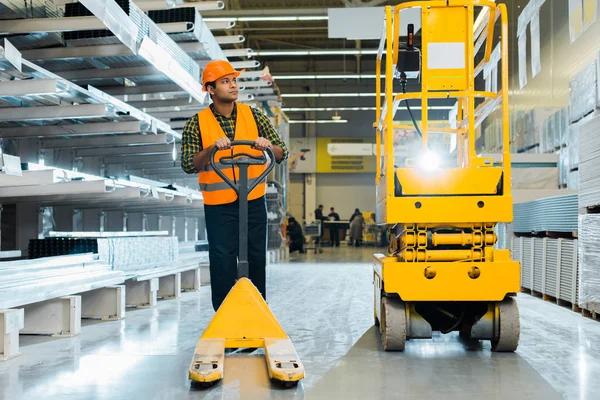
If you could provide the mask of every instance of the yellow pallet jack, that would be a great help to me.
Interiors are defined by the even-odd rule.
[[[266,154],[275,161],[273,150],[267,149],[266,153],[258,157],[243,152],[220,158],[218,166],[215,162],[216,147],[211,154],[210,163],[214,171],[239,195],[239,233],[238,280],[225,299],[199,340],[189,370],[189,376],[194,386],[207,387],[224,378],[224,370],[225,348],[264,348],[269,378],[287,387],[295,386],[304,376],[304,368],[291,341],[282,328],[257,289],[249,279],[248,246],[248,194],[265,179],[274,167],[275,163],[271,161],[261,176],[248,185],[248,166],[253,165],[265,165],[268,161]],[[239,178],[236,184],[223,173],[220,166],[230,166],[239,168]],[[253,141],[232,141],[232,146],[253,146]]]

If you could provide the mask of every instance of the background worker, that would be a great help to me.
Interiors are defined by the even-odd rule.
[[[288,219],[288,227],[287,234],[289,241],[289,249],[290,253],[297,251],[302,254],[305,253],[304,248],[304,237],[303,233],[302,228],[293,216]]]
[[[330,243],[332,247],[335,245],[335,247],[339,247],[340,243],[339,236],[339,232],[338,225],[336,224],[329,224],[331,225],[329,229],[330,235]],[[328,216],[329,221],[340,221],[340,217],[338,213],[334,211],[336,210],[332,206],[330,209],[330,213]]]
[[[323,221],[327,219],[323,216],[323,211],[324,207],[321,203],[316,210],[314,212],[316,221],[319,221],[320,225],[320,229],[321,235],[315,239],[315,244],[319,243],[324,231],[324,226]]]
[[[363,233],[364,225],[364,219],[363,214],[359,213],[354,215],[350,223],[350,245],[357,247],[361,246],[362,242]]]
[[[212,105],[188,119],[183,131],[181,164],[184,171],[189,174],[199,173],[199,185],[204,197],[206,226],[208,238],[212,300],[214,311],[218,309],[237,279],[237,260],[239,249],[238,239],[239,231],[239,209],[237,195],[210,167],[210,157],[214,147],[219,150],[215,156],[215,163],[222,157],[240,152],[244,152],[260,156],[266,148],[272,148],[277,164],[287,158],[288,154],[287,148],[274,129],[267,117],[259,111],[246,105],[237,103],[238,95],[237,78],[240,74],[225,60],[216,60],[207,64],[202,74],[203,89],[208,92],[212,100]],[[266,300],[266,262],[267,218],[265,194],[266,185],[262,183],[248,196],[248,255],[250,279]],[[256,178],[265,170],[266,166],[251,166],[248,170],[248,180]],[[253,147],[239,146],[237,151],[231,149],[231,140],[248,140],[254,142]],[[222,169],[234,182],[238,174],[237,168],[223,167]]]

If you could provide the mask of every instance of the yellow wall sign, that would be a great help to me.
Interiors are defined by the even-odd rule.
[[[331,155],[328,148],[331,143],[335,149],[335,144],[362,143],[374,143],[374,139],[354,137],[350,138],[339,138],[317,138],[317,173],[372,173],[376,172],[375,156],[358,156],[338,155],[340,156]]]

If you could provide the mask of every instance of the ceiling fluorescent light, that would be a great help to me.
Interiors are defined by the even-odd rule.
[[[332,120],[289,120],[290,125],[291,124],[320,124],[339,123],[346,123],[349,121],[344,119],[335,120],[331,119]]]
[[[331,75],[323,74],[321,75],[278,75],[274,76],[274,79],[279,80],[298,80],[321,79],[375,79],[377,74],[343,74]],[[382,74],[381,78],[386,77]]]
[[[293,21],[321,21],[329,19],[327,15],[322,16],[258,16],[236,17],[225,17],[203,18],[204,22],[226,22],[230,21],[237,22],[268,22],[270,21],[275,22],[282,21],[280,22]]]
[[[375,111],[377,107],[292,107],[288,108],[282,108],[282,111],[287,112],[318,112],[341,111]]]
[[[330,50],[269,50],[257,51],[255,54],[258,56],[304,56],[311,55],[316,56],[323,55],[373,55],[377,54],[377,49],[354,49],[356,50],[348,49],[332,49]]]

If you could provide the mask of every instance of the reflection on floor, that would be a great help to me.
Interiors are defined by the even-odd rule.
[[[208,390],[190,390],[187,371],[197,339],[212,316],[209,287],[196,292],[184,294],[180,300],[161,301],[155,309],[130,311],[124,321],[86,324],[80,337],[68,339],[45,339],[22,337],[22,357],[0,364],[0,399],[193,399],[266,398],[351,399],[440,399],[552,399],[557,398],[596,399],[600,390],[600,346],[600,323],[582,317],[568,310],[526,295],[519,294],[522,330],[521,344],[516,354],[492,354],[488,342],[462,342],[457,335],[437,335],[431,340],[410,340],[404,353],[386,353],[380,350],[378,335],[372,324],[372,285],[371,258],[376,249],[326,248],[323,254],[294,255],[289,262],[270,266],[268,272],[268,293],[270,306],[293,341],[307,371],[307,378],[295,389],[282,389],[268,382],[263,358],[258,355],[234,355],[226,358],[225,381]]]

